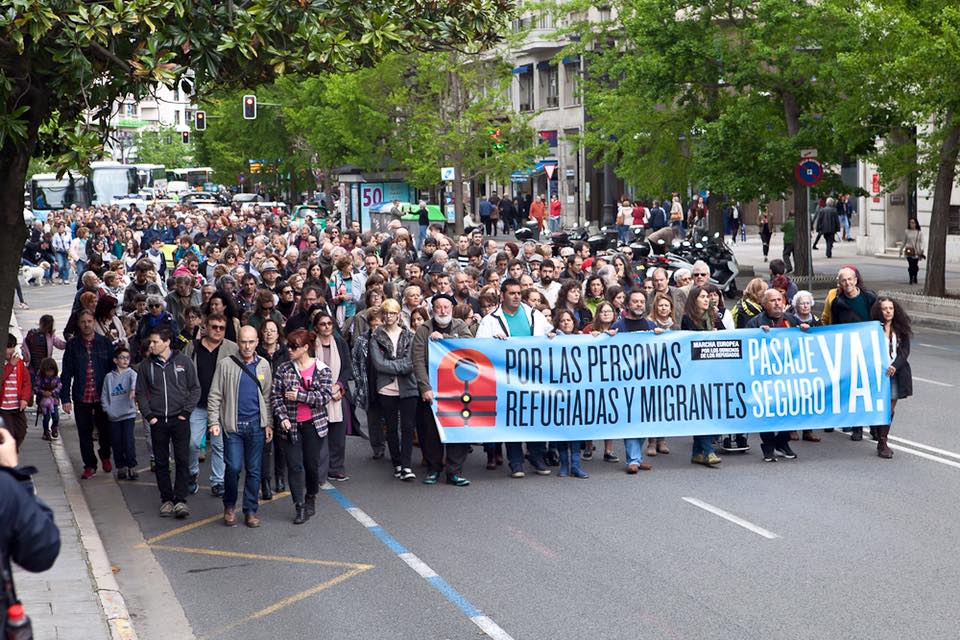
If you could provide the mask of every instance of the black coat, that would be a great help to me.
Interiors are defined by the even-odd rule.
[[[849,299],[839,291],[831,304],[831,318],[830,320],[833,325],[870,321],[870,317],[863,318],[856,314],[847,301]],[[865,289],[860,289],[866,300],[868,312],[873,307],[877,297],[875,293]]]
[[[817,227],[817,231],[824,235],[830,235],[839,232],[840,228],[838,212],[834,206],[826,206],[820,209]]]
[[[898,391],[897,399],[903,399],[911,396],[913,392],[912,379],[912,371],[908,359],[910,352],[910,341],[909,337],[903,336],[898,336],[896,356],[891,363],[897,370],[893,376],[896,380]]]
[[[0,529],[0,563],[10,561],[32,572],[45,571],[53,565],[60,551],[60,535],[51,510],[33,495],[33,487],[28,475],[16,469],[0,466],[0,521],[3,525]],[[4,628],[7,614],[6,605],[0,608],[0,628]]]

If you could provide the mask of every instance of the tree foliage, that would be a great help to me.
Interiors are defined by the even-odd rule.
[[[138,132],[135,143],[137,150],[137,163],[160,164],[168,168],[187,167],[196,156],[193,136],[187,144],[183,143],[181,133],[171,127],[161,127],[155,130],[142,130]]]

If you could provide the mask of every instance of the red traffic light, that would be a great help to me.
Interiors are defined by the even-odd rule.
[[[243,118],[249,120],[256,119],[257,115],[257,100],[255,95],[245,95],[243,98]]]
[[[189,137],[190,135],[188,131],[183,131],[182,133],[181,131],[182,139],[182,143],[185,144],[189,144]]]

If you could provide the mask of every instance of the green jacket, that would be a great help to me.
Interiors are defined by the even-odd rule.
[[[783,234],[783,243],[786,245],[790,245],[794,244],[795,234],[795,219],[791,217],[786,220],[781,226],[781,230]]]
[[[240,377],[244,374],[240,367],[230,358],[225,358],[218,361],[216,369],[208,396],[207,405],[209,426],[219,425],[224,432],[236,433],[237,427],[237,411]],[[273,422],[272,413],[267,403],[272,384],[271,366],[268,360],[259,356],[256,371],[261,390],[259,394],[260,418],[261,428],[272,427]]]

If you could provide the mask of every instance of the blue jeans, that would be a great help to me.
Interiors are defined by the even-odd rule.
[[[843,236],[846,240],[851,238],[850,231],[850,218],[848,215],[844,215],[840,217],[840,221],[843,231]]]
[[[113,453],[114,463],[118,468],[136,468],[137,465],[134,434],[135,417],[123,420],[116,421],[111,419],[111,444]]]
[[[506,452],[509,465],[512,469],[516,467],[522,469],[524,460],[523,447],[523,443],[519,442],[510,442],[506,444]],[[541,442],[526,442],[528,452],[532,460],[539,458],[542,462],[545,452],[545,443]]]
[[[714,453],[713,444],[713,435],[704,435],[702,436],[693,436],[693,442],[692,455],[702,454],[707,455]]]
[[[190,420],[191,443],[190,454],[190,474],[196,477],[199,473],[199,449],[207,433],[208,421],[208,413],[206,409],[197,408],[191,413]],[[223,434],[218,436],[210,436],[206,439],[211,447],[211,474],[209,478],[211,485],[224,485],[224,453]]]
[[[68,280],[70,273],[70,269],[68,259],[66,253],[57,252],[55,255],[58,268],[58,274],[61,280],[65,281]]]
[[[418,249],[422,249],[424,240],[426,238],[429,225],[425,225],[419,224],[418,241]]]
[[[628,243],[628,235],[630,231],[630,226],[626,224],[620,224],[622,225],[617,225],[617,229],[619,236],[620,241],[623,243]]]
[[[551,233],[556,232],[562,231],[562,216],[552,217],[554,216],[548,216],[548,228]]]
[[[626,465],[642,463],[643,457],[643,444],[645,439],[641,438],[624,438]]]
[[[238,482],[241,469],[245,469],[242,509],[244,514],[256,513],[261,479],[261,467],[265,437],[264,430],[261,426],[259,418],[246,422],[238,421],[236,433],[224,432],[224,456],[226,467],[224,478],[224,486],[223,505],[228,508],[235,507],[238,496]]]
[[[86,260],[77,260],[75,264],[76,270],[76,274],[79,281],[83,274],[86,270]]]

